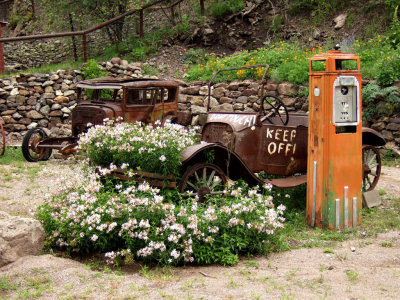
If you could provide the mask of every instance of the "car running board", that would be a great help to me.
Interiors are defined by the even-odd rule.
[[[296,187],[307,182],[307,176],[305,173],[304,175],[294,176],[283,178],[277,179],[265,180],[265,183],[269,183],[273,185],[273,187],[280,188],[289,188]]]

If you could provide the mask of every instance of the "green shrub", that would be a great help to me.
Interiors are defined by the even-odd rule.
[[[91,59],[87,61],[87,62],[82,68],[83,77],[86,79],[91,79],[105,76],[109,73],[101,68],[101,67],[95,60]]]
[[[282,18],[279,16],[274,15],[272,18],[272,20],[271,27],[270,27],[273,32],[276,32],[281,30],[282,28]]]
[[[298,85],[304,83],[308,82],[308,70],[309,66],[307,60],[297,60],[293,61],[289,61],[278,66],[276,70],[272,74],[272,78],[279,82],[288,81]]]
[[[154,67],[149,64],[145,64],[147,63],[143,64],[142,69],[143,74],[153,76],[157,75],[159,71],[158,68]]]
[[[107,167],[111,165],[118,166],[124,169],[134,169],[166,175],[172,174],[175,175],[180,175],[180,165],[181,151],[185,148],[195,143],[195,137],[196,132],[193,130],[186,130],[183,126],[167,123],[164,127],[149,125],[138,122],[134,124],[128,123],[117,123],[112,120],[108,120],[104,125],[97,125],[92,127],[85,133],[81,137],[79,141],[79,147],[85,151],[91,162],[98,166]],[[154,125],[160,125],[157,121]]]
[[[191,28],[191,26],[189,22],[189,16],[185,14],[186,15],[183,15],[181,20],[178,23],[174,29],[175,33],[175,34],[179,35],[183,34],[187,34],[190,32]]]
[[[263,195],[256,189],[250,189],[245,186],[230,186],[224,195],[211,197],[206,203],[198,204],[195,198],[182,199],[176,198],[174,202],[160,194],[159,190],[151,188],[147,183],[135,184],[124,182],[116,185],[109,181],[98,181],[98,175],[90,173],[88,174],[79,174],[62,182],[57,192],[47,197],[46,203],[39,207],[36,215],[43,225],[49,244],[67,249],[72,252],[107,252],[105,255],[110,262],[116,263],[118,258],[130,260],[157,261],[162,264],[178,264],[189,262],[200,264],[219,263],[225,265],[231,265],[237,263],[239,254],[267,253],[278,242],[274,235],[277,229],[284,226],[282,215],[285,207],[281,205],[275,209],[268,191]]]
[[[218,0],[215,0],[211,2],[211,15],[218,19],[218,20],[222,20],[224,16],[228,14],[229,13],[236,12],[242,10],[244,6],[243,1],[244,0],[226,0],[222,1]]]
[[[387,38],[385,36],[377,35],[376,37],[364,42],[358,41],[356,40],[351,50],[360,57],[361,69],[363,78],[377,79],[380,84],[388,85],[398,80],[400,76],[400,53],[387,42]]]
[[[393,17],[390,29],[388,32],[387,41],[394,49],[397,49],[400,43],[400,23],[398,17],[398,7],[397,5],[394,11]]]
[[[269,47],[250,51],[243,51],[227,57],[221,58],[210,54],[207,62],[191,66],[187,72],[187,80],[209,80],[215,71],[225,68],[253,65],[269,64],[269,71],[267,77],[272,77],[279,81],[287,80],[295,82],[299,84],[308,82],[308,58],[323,50],[319,46],[312,49],[301,50],[297,44],[289,44],[284,42],[280,42]],[[232,81],[236,79],[254,78],[259,80],[264,75],[265,68],[257,68],[238,71],[233,71],[221,73],[216,79],[216,81]]]
[[[202,64],[206,63],[209,59],[209,57],[204,49],[196,49],[190,48],[188,52],[183,55],[182,58],[186,64]]]
[[[369,121],[384,116],[388,116],[393,112],[393,108],[395,104],[400,104],[399,91],[396,87],[391,87],[381,88],[378,84],[370,83],[364,87],[362,91],[363,109],[363,119]]]

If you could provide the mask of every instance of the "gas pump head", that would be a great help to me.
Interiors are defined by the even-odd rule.
[[[346,228],[356,226],[360,224],[362,169],[362,135],[361,112],[361,78],[359,57],[353,54],[342,53],[337,45],[334,49],[312,57],[309,62],[310,91],[309,100],[308,163],[307,174],[308,178],[307,197],[307,221],[309,225],[314,226],[334,228]]]

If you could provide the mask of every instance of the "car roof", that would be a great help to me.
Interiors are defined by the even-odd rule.
[[[107,88],[109,89],[132,88],[147,88],[156,87],[175,88],[179,88],[179,83],[175,81],[168,80],[152,79],[142,78],[138,79],[134,78],[119,78],[108,76],[110,77],[103,77],[85,80],[78,82],[77,85],[78,88],[99,89],[103,89]]]

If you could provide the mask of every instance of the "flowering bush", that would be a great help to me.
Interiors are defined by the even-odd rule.
[[[224,57],[220,57],[210,54],[209,59],[204,63],[196,64],[192,64],[189,68],[186,79],[190,81],[199,80],[210,80],[214,71],[225,68],[264,64],[269,64],[269,69],[267,75],[268,78],[272,78],[278,81],[290,81],[297,84],[307,83],[308,79],[308,59],[317,53],[321,53],[323,49],[317,46],[311,49],[302,50],[298,44],[290,44],[282,41],[270,46],[249,51],[243,50],[230,56]],[[261,79],[265,71],[263,67],[234,71],[228,71],[220,74],[214,81],[232,81],[237,79],[241,80],[248,78]]]
[[[119,123],[112,120],[105,120],[104,125],[97,125],[92,127],[85,133],[81,137],[79,141],[79,147],[85,151],[92,162],[97,165],[105,167],[111,164],[118,166],[124,169],[135,169],[167,175],[172,174],[177,176],[180,172],[180,160],[182,150],[196,142],[195,137],[196,133],[194,129],[188,130],[182,126],[175,124],[167,123],[162,127],[156,122],[154,127],[152,124],[146,125],[140,122],[134,124],[128,123]]]
[[[124,258],[148,261],[155,260],[163,264],[179,264],[184,262],[233,264],[237,262],[239,253],[264,253],[270,250],[272,237],[277,228],[283,227],[283,204],[276,209],[267,189],[263,195],[256,189],[235,185],[226,190],[222,196],[214,196],[205,203],[199,205],[196,198],[180,199],[179,203],[174,203],[146,183],[136,184],[124,182],[117,185],[99,180],[99,175],[92,172],[88,174],[77,174],[75,178],[61,179],[59,189],[53,194],[46,195],[46,202],[38,208],[36,215],[43,225],[51,245],[65,247],[71,251],[82,252],[104,251],[109,261]]]
[[[324,52],[331,49],[333,45],[329,42],[323,47],[317,46],[311,49],[303,49],[296,43],[287,43],[282,41],[268,46],[250,51],[244,50],[229,56],[223,57],[218,57],[211,53],[206,59],[202,59],[198,64],[190,64],[186,78],[189,81],[203,80],[207,81],[210,80],[216,70],[227,68],[263,64],[269,64],[269,70],[267,74],[267,78],[271,78],[279,82],[284,81],[288,81],[297,84],[306,84],[308,81],[308,63],[309,59],[316,54]],[[377,79],[378,83],[384,85],[388,85],[398,80],[400,76],[400,53],[397,46],[394,47],[393,43],[398,43],[399,38],[396,40],[391,39],[390,36],[383,36],[379,35],[366,41],[350,40],[347,46],[343,41],[342,50],[345,53],[352,52],[360,57],[361,69],[363,78]],[[220,74],[215,80],[223,82],[250,78],[261,79],[265,70],[262,68],[256,68],[237,71],[229,71]]]

